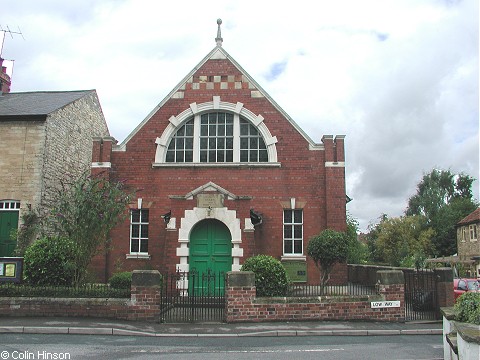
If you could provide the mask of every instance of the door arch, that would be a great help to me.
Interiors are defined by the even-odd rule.
[[[215,219],[206,219],[197,223],[191,231],[189,245],[190,245],[189,264],[190,271],[195,271],[202,273],[206,272],[210,269],[214,273],[232,271],[232,236],[227,226],[220,221]]]

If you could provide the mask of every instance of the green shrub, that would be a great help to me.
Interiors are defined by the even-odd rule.
[[[112,288],[121,289],[128,289],[131,287],[132,277],[132,273],[130,272],[122,272],[114,274],[109,280],[109,283]]]
[[[454,306],[456,313],[456,320],[473,324],[480,325],[480,293],[466,292],[459,297],[456,302]]]
[[[24,274],[27,282],[33,285],[71,285],[73,281],[75,272],[74,258],[75,250],[75,244],[69,239],[62,237],[45,237],[36,241],[26,249],[24,256]]]
[[[255,281],[257,296],[283,296],[287,293],[289,283],[286,271],[281,262],[271,256],[263,255],[257,255],[247,259],[240,270],[245,271],[251,271],[255,273]]]
[[[88,284],[80,287],[64,286],[36,285],[4,283],[0,283],[0,297],[40,297],[63,298],[130,298],[131,294],[130,289],[118,289],[110,287],[104,284]]]

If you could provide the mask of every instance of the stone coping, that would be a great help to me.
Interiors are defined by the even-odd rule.
[[[468,323],[456,322],[455,320],[454,325],[458,333],[462,338],[464,341],[471,343],[475,343],[479,345],[480,345],[480,326],[478,325]]]
[[[345,296],[330,296],[326,295],[324,296],[318,296],[296,297],[258,297],[253,300],[253,304],[300,304],[323,303],[339,303],[358,302],[362,302],[383,301],[384,297],[381,295],[363,295],[351,296],[353,295]]]
[[[442,314],[445,318],[453,323],[453,327],[456,331],[456,333],[462,337],[465,341],[472,343],[480,344],[480,327],[479,325],[455,321],[455,317],[456,313],[453,307],[449,307],[445,308],[441,308],[440,310]]]
[[[455,320],[455,311],[453,307],[442,307],[441,306],[440,311],[444,317],[448,320]]]

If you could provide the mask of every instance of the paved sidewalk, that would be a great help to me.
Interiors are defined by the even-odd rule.
[[[219,323],[193,324],[162,324],[147,322],[113,320],[109,319],[81,318],[41,317],[0,317],[0,333],[74,334],[107,335],[151,336],[164,337],[231,337],[254,336],[368,336],[395,335],[437,335],[442,334],[442,322],[391,323],[373,322],[352,322],[330,321],[250,323],[232,324]]]

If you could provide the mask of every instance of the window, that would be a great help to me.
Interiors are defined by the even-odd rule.
[[[148,233],[149,215],[149,211],[144,209],[132,210],[131,211],[130,242],[130,253],[138,254],[139,253],[148,253]]]
[[[469,226],[470,234],[470,240],[472,241],[477,240],[477,226],[474,224]]]
[[[283,213],[284,245],[284,255],[303,255],[303,210],[286,209]]]
[[[166,155],[166,162],[193,162],[193,149],[194,123],[192,119],[179,129],[170,142]]]
[[[0,201],[0,210],[19,210],[20,208],[20,203],[19,201],[9,200],[3,200],[5,201]]]
[[[265,143],[262,138],[257,129],[253,126],[246,120],[240,118],[240,162],[268,162],[268,155]]]
[[[243,117],[226,112],[211,112],[194,117],[181,126],[170,140],[167,148],[165,160],[168,163],[190,163],[194,162],[207,163],[257,162],[268,162],[268,152],[264,139],[256,127]]]
[[[467,238],[467,228],[468,227],[464,226],[462,228],[462,241],[465,241]]]
[[[201,115],[200,136],[200,162],[233,162],[233,114],[227,113],[211,113]]]

